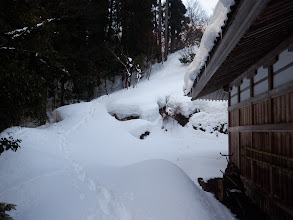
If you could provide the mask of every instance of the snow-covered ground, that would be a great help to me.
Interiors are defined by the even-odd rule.
[[[22,139],[21,148],[16,152],[4,152],[0,157],[0,202],[17,204],[17,210],[9,213],[16,219],[38,220],[42,219],[55,220],[75,219],[120,220],[158,220],[231,219],[235,218],[227,208],[198,186],[197,178],[201,176],[205,179],[221,176],[220,169],[224,170],[227,162],[219,153],[227,153],[227,135],[210,133],[212,127],[227,122],[227,102],[192,101],[184,96],[182,89],[184,75],[187,68],[178,61],[179,53],[170,55],[169,60],[162,65],[154,65],[150,80],[142,80],[135,89],[121,90],[108,96],[104,96],[87,103],[82,103],[61,107],[55,111],[55,118],[61,121],[35,128],[12,127],[0,135],[5,136],[8,131],[15,138]],[[163,120],[158,109],[166,104],[169,112],[178,109],[186,116],[197,108],[201,111],[193,115],[189,123],[184,128],[172,120]],[[114,113],[120,118],[139,115],[139,120],[120,121],[113,117]],[[139,136],[147,131],[151,134],[141,141]],[[206,132],[192,128],[199,125],[206,128]]]

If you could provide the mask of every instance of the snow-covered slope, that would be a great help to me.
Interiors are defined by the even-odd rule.
[[[218,154],[227,152],[227,136],[223,134],[213,134],[194,129],[193,125],[211,126],[215,124],[227,122],[226,114],[227,102],[190,101],[189,97],[184,97],[182,89],[183,77],[187,67],[178,62],[179,54],[175,53],[162,65],[155,65],[150,80],[141,81],[136,89],[122,90],[108,96],[104,96],[87,103],[82,103],[61,107],[55,111],[55,117],[61,121],[36,128],[13,127],[0,134],[4,137],[8,131],[13,137],[22,139],[21,148],[16,152],[4,152],[0,157],[0,202],[17,204],[17,210],[10,213],[16,219],[55,219],[142,220],[151,219],[155,220],[202,219],[232,219],[233,215],[210,194],[203,191],[197,184],[197,177],[209,178],[221,175],[220,169],[225,169],[226,160]],[[170,109],[178,107],[185,116],[198,108],[202,111],[193,115],[189,123],[184,128],[171,120],[163,121],[158,109],[166,102]],[[119,118],[138,115],[140,119],[120,121],[113,117],[114,113]],[[150,132],[142,141],[139,135]]]

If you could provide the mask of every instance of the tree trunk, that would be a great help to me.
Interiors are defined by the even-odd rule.
[[[107,38],[110,39],[113,33],[112,25],[113,21],[113,0],[111,0],[109,11],[109,16],[108,14],[109,20],[109,24],[108,22],[109,27],[107,35]]]
[[[104,80],[104,84],[106,93],[106,95],[108,95],[107,86],[107,78],[105,76]]]
[[[165,60],[166,61],[168,57],[167,58],[168,54],[168,40],[169,42],[168,33],[168,9],[169,5],[168,0],[166,0],[166,4],[165,15],[165,58],[164,56]]]
[[[64,88],[65,84],[63,79],[61,79],[61,93],[60,97],[61,95],[60,99],[62,99],[60,101],[60,105],[63,106],[64,106]]]
[[[126,72],[126,79],[125,86],[127,90],[128,88],[129,83],[128,85],[129,82],[129,79],[128,72]]]
[[[159,0],[159,22],[158,37],[158,50],[159,54],[158,55],[158,62],[161,63],[162,61],[162,38],[161,40],[162,36],[161,37],[162,29],[162,15],[161,4],[161,0]]]
[[[174,28],[171,27],[171,48],[170,49],[173,54],[175,51],[175,41],[176,35],[175,37],[175,32]]]

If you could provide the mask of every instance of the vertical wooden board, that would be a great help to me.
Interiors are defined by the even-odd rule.
[[[252,104],[252,108],[253,114],[252,112],[253,120],[252,118],[253,124],[254,125],[258,124],[257,123],[256,118],[256,109],[257,111],[256,106],[255,104]]]
[[[235,133],[235,140],[234,144],[235,148],[235,160],[237,167],[240,167],[240,160],[239,162],[240,158],[240,154],[239,149],[240,151],[239,146],[239,132]]]
[[[279,97],[275,97],[277,98],[274,98],[275,102],[275,107],[274,111],[275,109],[274,116],[275,120],[274,123],[280,123],[280,106]]]
[[[266,165],[262,165],[262,174],[261,174],[263,178],[262,181],[262,186],[265,190],[266,193],[270,193],[270,167]]]
[[[269,192],[270,190],[270,196],[273,196],[274,194],[274,182],[273,184],[274,180],[273,173],[273,169],[271,166],[269,169],[269,174],[270,180],[269,178],[270,183],[269,190],[270,188]]]
[[[293,112],[292,114],[293,110],[293,92],[291,93],[290,94],[290,102],[288,104],[289,108],[288,106],[290,118],[289,122],[293,122]]]
[[[288,180],[287,178],[288,186],[287,194],[288,198],[287,200],[289,204],[289,205],[293,205],[293,198],[292,200],[293,196],[293,186],[292,188],[293,184],[293,175],[291,174],[292,175],[288,175]]]
[[[243,121],[244,115],[243,116],[244,113],[243,108],[240,108],[239,111],[239,126],[242,126],[243,125]]]
[[[239,126],[239,109],[238,109],[236,110],[235,111],[235,126]]]
[[[293,108],[292,104],[293,100],[293,97],[292,92],[291,94],[287,94],[277,97],[273,98],[272,102],[273,104],[273,118],[274,118],[273,122],[276,123],[284,123],[293,122]]]
[[[289,144],[288,157],[293,158],[293,132],[289,133]]]
[[[232,162],[236,164],[237,167],[239,167],[239,141],[238,132],[230,132],[230,151],[231,149],[230,153],[234,155],[231,157]]]
[[[273,147],[272,149],[272,153],[276,154],[280,154],[280,146],[279,148],[280,144],[280,142],[281,136],[280,138],[280,133],[276,132],[274,132],[273,135],[272,143]]]
[[[281,196],[282,184],[279,183],[281,183],[281,179],[280,170],[278,169],[273,169],[275,170],[274,175],[275,173],[274,178],[275,176],[274,181],[275,179],[274,184],[275,188],[274,189],[274,196],[276,196],[280,198]]]
[[[252,125],[254,125],[254,115],[253,110],[254,112],[253,108],[254,110],[253,105],[251,102],[250,107],[251,114],[250,123]]]
[[[270,100],[266,100],[265,104],[266,112],[266,122],[264,123],[268,124],[271,123],[270,116],[270,114],[271,110],[270,112],[271,105],[270,104]]]
[[[251,178],[252,176],[251,180],[254,182],[256,182],[256,171],[255,166],[256,162],[252,161],[251,162]]]
[[[286,121],[286,95],[284,95],[280,97],[281,99],[281,114],[282,120],[281,118],[281,123],[285,123]]]
[[[286,114],[287,120],[285,121],[289,122],[293,122],[293,92],[288,94],[287,93],[286,105],[287,105],[286,110]]]
[[[273,98],[272,100],[273,110],[272,114],[273,118],[273,123],[278,123],[278,107],[277,98]]]
[[[272,99],[270,98],[268,101],[268,113],[269,117],[268,115],[269,119],[269,124],[272,124],[273,123],[273,119],[272,115],[273,109]]]
[[[276,106],[275,99],[272,98],[271,101],[271,112],[272,110],[271,115],[272,119],[271,117],[272,123],[276,123],[275,114],[276,109],[275,111]]]
[[[242,156],[245,155],[249,156],[249,151],[244,149],[244,147],[252,148],[251,147],[251,145],[250,132],[241,132],[240,135],[240,142],[239,140],[240,146],[240,150],[239,154],[240,158],[240,165],[242,173],[242,175],[249,179],[251,178],[250,173],[250,161],[244,157]]]
[[[250,132],[241,132],[240,135],[241,143],[240,141],[240,146],[243,147],[249,147],[249,148],[251,147]]]
[[[262,151],[266,150],[266,149],[269,144],[269,132],[254,132],[253,135],[253,142],[252,144],[253,148],[257,149],[258,150],[262,150]]]
[[[241,108],[240,111],[240,126],[243,126],[250,125],[250,106],[246,106],[248,107]]]
[[[289,111],[288,113],[289,107],[289,94],[286,94],[282,97],[284,97],[283,101],[285,102],[283,103],[284,109],[284,123],[288,123],[289,121]]]
[[[266,114],[265,102],[262,102],[261,105],[261,110],[260,114],[261,120],[260,124],[265,124]]]
[[[229,112],[230,116],[230,125],[228,126],[232,127],[240,125],[238,123],[239,120],[238,115],[238,109],[234,110]]]
[[[253,117],[254,126],[255,125],[267,124],[271,123],[271,105],[269,100],[267,100],[262,102],[261,102],[253,105],[252,109],[253,109],[251,116],[249,114],[249,117]]]

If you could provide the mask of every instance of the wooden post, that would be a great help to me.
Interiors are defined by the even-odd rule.
[[[250,98],[254,97],[254,77],[251,77],[250,80]]]
[[[274,77],[273,71],[273,67],[271,64],[268,68],[268,90],[272,90],[274,88],[273,81],[273,75]]]
[[[219,201],[223,201],[224,197],[224,189],[222,180],[218,180],[218,197]]]
[[[238,102],[239,104],[241,100],[240,99],[240,92],[241,94],[240,89],[240,84],[237,88],[237,96]]]

